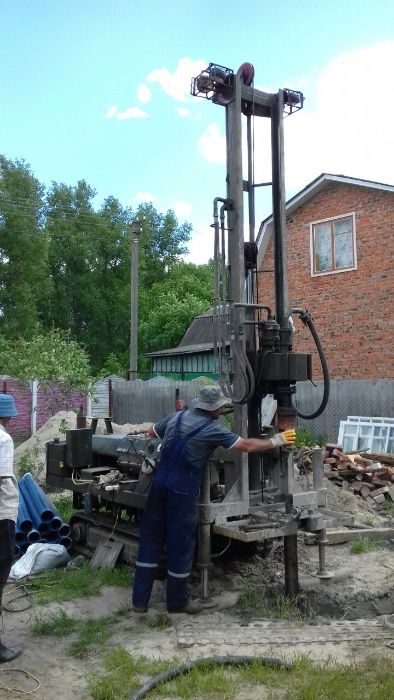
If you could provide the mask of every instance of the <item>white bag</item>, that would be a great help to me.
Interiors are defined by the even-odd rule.
[[[25,554],[12,566],[8,580],[15,580],[20,579],[32,574],[40,573],[46,570],[52,569],[67,563],[70,557],[65,547],[61,544],[41,543],[34,543],[29,546]]]

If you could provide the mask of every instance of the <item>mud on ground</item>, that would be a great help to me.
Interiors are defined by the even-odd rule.
[[[192,618],[182,614],[168,616],[169,626],[161,630],[149,626],[159,613],[165,613],[165,583],[156,581],[149,611],[146,615],[138,615],[126,609],[105,647],[96,647],[83,662],[67,655],[67,649],[74,638],[32,637],[29,631],[33,621],[61,610],[78,619],[104,617],[130,605],[130,592],[124,589],[104,588],[101,596],[32,608],[20,613],[4,612],[2,640],[9,645],[21,643],[25,653],[11,666],[27,670],[39,679],[41,686],[33,695],[36,700],[70,699],[89,700],[88,679],[102,672],[102,656],[109,650],[119,646],[134,655],[156,659],[174,660],[174,666],[182,661],[214,655],[249,654],[254,656],[269,655],[289,659],[304,654],[315,660],[333,659],[341,663],[349,663],[371,653],[394,655],[392,645],[394,638],[394,552],[391,547],[354,556],[346,544],[327,547],[327,565],[336,575],[329,581],[322,581],[314,576],[318,563],[318,547],[303,544],[300,536],[299,559],[301,592],[299,600],[301,609],[304,602],[314,609],[314,616],[304,621],[269,620],[239,601],[243,591],[252,590],[274,604],[277,596],[283,594],[283,548],[277,543],[267,558],[258,556],[217,563],[212,572],[210,589],[218,607]],[[11,671],[4,675],[4,664],[0,673],[0,681],[26,690],[34,687],[33,682]],[[0,698],[23,699],[24,695],[0,690]],[[194,594],[199,594],[199,578],[196,571],[191,582]],[[250,689],[247,698],[262,697]],[[247,696],[237,695],[234,700]]]
[[[211,594],[217,602],[217,609],[192,618],[182,615],[168,615],[169,625],[163,629],[153,628],[149,625],[159,614],[166,613],[163,581],[156,581],[149,612],[141,617],[126,609],[105,647],[95,648],[83,662],[67,655],[67,649],[74,638],[32,637],[30,631],[33,621],[60,610],[79,620],[107,616],[130,603],[130,592],[124,589],[105,588],[100,596],[41,607],[35,606],[22,613],[3,613],[2,641],[9,645],[21,643],[25,653],[11,665],[30,672],[40,680],[41,688],[31,696],[37,700],[70,699],[89,700],[88,679],[103,672],[103,657],[107,651],[119,646],[136,656],[142,655],[154,659],[174,660],[174,665],[184,660],[216,655],[244,654],[277,656],[289,659],[305,654],[316,660],[333,659],[343,664],[360,659],[369,653],[394,655],[393,643],[394,637],[394,552],[392,543],[386,542],[384,548],[356,555],[351,553],[349,544],[330,546],[326,550],[327,568],[335,574],[329,581],[321,580],[315,576],[318,566],[318,547],[304,543],[300,533],[298,550],[300,591],[298,603],[301,610],[313,610],[313,616],[294,622],[269,619],[241,600],[245,591],[252,591],[255,596],[273,607],[283,592],[284,573],[282,544],[276,542],[266,558],[259,555],[233,558],[228,554],[214,560],[210,584]],[[343,491],[326,480],[328,510],[350,513],[361,523],[380,527],[394,523],[385,513],[374,510],[359,497]],[[36,447],[39,453],[37,460],[44,459],[45,442],[58,435],[60,421],[64,419],[71,424],[76,415],[58,415],[34,437],[16,450],[17,461],[28,450]],[[32,689],[35,683],[11,671],[5,675],[3,665],[0,669],[0,681],[25,690]],[[235,696],[234,700],[261,698],[261,689],[250,688]],[[0,688],[0,698],[21,700],[27,695],[7,691]],[[191,583],[193,594],[199,595],[199,573],[194,572]],[[307,488],[306,481],[298,483],[301,489]],[[121,425],[118,430],[126,432]]]

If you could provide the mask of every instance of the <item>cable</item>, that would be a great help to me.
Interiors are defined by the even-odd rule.
[[[215,559],[221,556],[228,550],[230,546],[232,541],[231,538],[228,538],[228,543],[224,549],[220,552],[219,553],[211,554],[211,560],[214,559]]]
[[[94,480],[89,480],[75,479],[76,468],[75,470],[75,467],[72,471],[72,483],[75,485],[81,485],[90,484],[94,483]]]
[[[33,599],[31,593],[27,590],[25,584],[20,585],[15,587],[3,594],[3,598],[9,595],[20,588],[24,591],[19,595],[11,599],[10,603],[23,598],[27,598],[28,602],[26,606],[22,608],[15,608],[8,606],[3,603],[2,608],[8,612],[21,612],[27,610],[31,608],[33,604]]]
[[[177,676],[185,674],[192,670],[193,668],[210,664],[227,665],[244,665],[256,663],[269,666],[273,666],[290,670],[293,666],[291,663],[281,659],[272,657],[234,656],[214,656],[186,662],[178,666],[156,675],[141,686],[129,696],[128,700],[141,700],[152,690],[160,684],[171,680]]]
[[[35,688],[29,691],[24,690],[17,688],[9,686],[0,681],[0,686],[4,689],[9,692],[16,693],[23,695],[31,695],[37,691],[41,686],[41,682],[31,673],[23,669],[12,667],[7,667],[5,668],[0,668],[0,672],[11,672],[11,671],[24,674],[28,678],[32,679],[38,684]]]
[[[314,413],[307,415],[298,412],[298,416],[306,420],[310,420],[319,416],[324,410],[327,404],[329,396],[330,385],[328,365],[320,339],[316,329],[313,323],[311,314],[307,311],[301,308],[294,308],[290,310],[290,314],[297,313],[302,321],[309,329],[314,340],[320,358],[323,375],[324,386],[323,397],[320,405]]]

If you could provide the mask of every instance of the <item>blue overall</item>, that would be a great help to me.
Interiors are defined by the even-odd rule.
[[[213,422],[211,418],[205,419],[195,428],[182,437],[180,431],[184,412],[180,412],[176,420],[175,432],[172,438],[165,440],[162,448],[160,461],[142,517],[140,535],[140,542],[133,589],[133,606],[144,610],[148,605],[159,560],[165,547],[167,552],[167,610],[175,610],[184,608],[188,602],[189,594],[187,586],[187,579],[190,573],[192,562],[198,513],[197,501],[201,483],[202,469],[191,465],[185,455],[186,443]]]

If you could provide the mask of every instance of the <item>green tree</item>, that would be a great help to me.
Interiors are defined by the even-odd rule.
[[[128,225],[130,217],[129,211],[122,208],[118,200],[109,197],[98,212],[98,221],[95,238],[92,242],[90,279],[94,296],[83,340],[90,353],[95,370],[102,368],[108,358],[113,358],[106,363],[114,367],[113,360],[118,357],[124,357],[128,351],[130,315],[130,233]],[[115,359],[115,366],[120,364]]]
[[[84,348],[71,338],[70,333],[55,328],[44,334],[39,334],[30,339],[9,340],[3,337],[0,341],[0,373],[8,374],[27,383],[33,379],[37,380],[40,384],[56,382],[67,390],[75,389],[84,393],[88,392],[92,381],[89,358]]]
[[[36,333],[40,325],[43,311],[50,294],[50,284],[47,272],[47,238],[43,229],[43,187],[33,175],[28,165],[23,161],[10,161],[0,154],[0,332],[11,338],[30,337]]]
[[[197,265],[181,262],[172,267],[163,280],[153,285],[150,289],[146,291],[141,300],[141,319],[139,329],[139,344],[141,353],[149,352],[177,346],[194,318],[211,307],[212,303],[212,288],[213,278],[211,265]]]
[[[46,320],[49,327],[53,324],[57,327],[70,330],[73,336],[81,340],[94,302],[95,290],[91,288],[90,279],[92,243],[95,233],[97,218],[93,209],[92,200],[95,194],[94,190],[87,185],[85,181],[80,181],[75,188],[54,182],[47,196],[46,213],[46,230],[49,241],[49,250],[48,261],[53,290],[49,314]]]
[[[152,204],[143,204],[138,209],[135,216],[141,223],[141,233],[139,245],[139,271],[140,287],[146,290],[164,278],[174,265],[181,261],[181,256],[188,252],[187,244],[191,235],[191,225],[187,223],[179,225],[176,216],[171,210],[164,214],[157,212]]]

